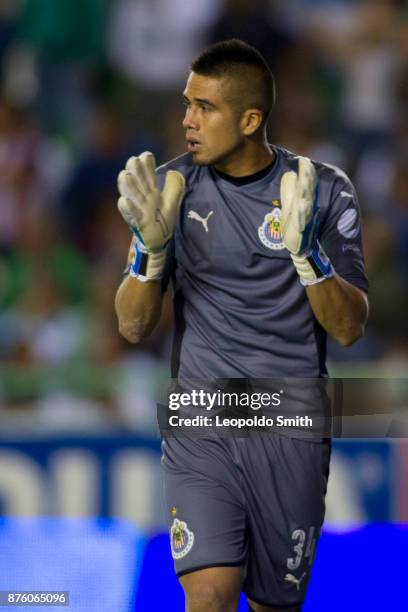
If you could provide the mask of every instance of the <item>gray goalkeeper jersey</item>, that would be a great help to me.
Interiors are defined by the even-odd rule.
[[[163,290],[171,280],[173,286],[175,313],[175,333],[172,363],[172,376],[180,379],[318,377],[325,375],[326,334],[315,318],[288,251],[283,247],[280,229],[280,180],[284,172],[297,169],[297,156],[279,147],[274,147],[276,161],[267,174],[244,184],[232,183],[210,166],[198,166],[193,163],[191,154],[185,154],[157,169],[159,186],[163,186],[165,174],[169,169],[176,169],[185,176],[186,190],[174,236],[169,246]],[[361,244],[360,213],[353,185],[342,171],[330,165],[314,162],[318,174],[320,219],[319,240],[338,275],[367,292],[368,287]]]

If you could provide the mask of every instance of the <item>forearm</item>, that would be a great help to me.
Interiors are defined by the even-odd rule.
[[[314,314],[320,324],[327,332],[331,336],[344,346],[350,346],[363,335],[364,329],[368,314],[368,301],[364,292],[335,274],[332,278],[327,279],[323,282],[312,285],[306,287],[307,296]]]
[[[135,278],[129,275],[123,281],[117,291],[115,301],[115,308],[118,319],[119,329],[120,334],[127,340],[133,343],[137,343],[149,336],[158,322],[161,314],[162,294],[159,281],[142,282]]]

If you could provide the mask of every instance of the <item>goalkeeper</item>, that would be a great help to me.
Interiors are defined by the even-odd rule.
[[[368,312],[367,285],[361,243],[360,215],[354,188],[342,170],[294,154],[266,141],[266,127],[274,99],[273,75],[257,50],[238,40],[220,42],[207,49],[192,63],[184,94],[187,153],[157,169],[152,153],[131,158],[119,176],[119,210],[133,233],[126,275],[115,296],[120,333],[131,342],[138,343],[154,329],[160,315],[163,292],[171,281],[174,296],[175,332],[171,375],[179,380],[303,378],[318,379],[327,376],[325,357],[327,334],[346,347],[362,336]],[[187,612],[236,612],[241,591],[245,592],[252,611],[299,612],[302,606],[323,518],[331,445],[327,439],[306,440],[273,432],[267,435],[249,435],[244,438],[213,436],[206,438],[167,437],[163,445],[163,467],[167,517],[176,572],[185,591]]]

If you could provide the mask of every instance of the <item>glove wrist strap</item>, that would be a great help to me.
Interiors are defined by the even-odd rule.
[[[166,247],[159,251],[152,252],[148,251],[140,239],[138,237],[135,242],[134,255],[129,271],[130,276],[132,276],[143,282],[154,280],[160,280],[162,276],[166,258]]]
[[[332,264],[317,240],[309,252],[302,255],[291,255],[294,264],[300,278],[300,282],[305,286],[312,285],[323,281],[334,276],[334,270]]]

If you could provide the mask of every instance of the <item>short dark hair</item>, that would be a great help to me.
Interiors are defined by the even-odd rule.
[[[275,84],[273,75],[266,61],[260,52],[254,47],[239,39],[230,39],[213,44],[202,52],[191,64],[191,70],[199,75],[220,78],[224,77],[233,79],[238,87],[232,87],[230,92],[231,102],[240,113],[250,107],[259,108],[263,113],[263,126],[266,122],[275,101]]]

